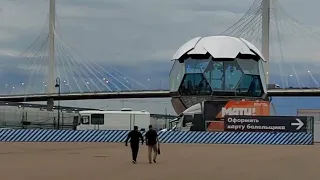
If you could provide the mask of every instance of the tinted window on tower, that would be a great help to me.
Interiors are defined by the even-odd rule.
[[[189,96],[200,95],[211,95],[212,91],[212,90],[209,84],[205,78],[204,77],[202,73],[199,73],[195,74],[186,74],[179,89],[179,93],[182,95],[186,96],[191,95]]]
[[[262,83],[261,85],[260,77],[257,75],[247,75],[247,74],[243,76],[237,88],[236,92],[237,96],[243,96],[254,97],[258,97],[262,96],[263,92]]]

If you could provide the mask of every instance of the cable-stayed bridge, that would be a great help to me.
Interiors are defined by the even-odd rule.
[[[21,77],[17,80],[12,81],[4,70],[1,77],[2,87],[0,90],[0,100],[7,101],[35,101],[46,100],[51,98],[68,100],[79,99],[111,98],[158,97],[167,97],[171,95],[168,91],[157,91],[157,89],[167,89],[163,87],[152,87],[148,85],[149,77],[142,77],[147,80],[142,81],[138,78],[133,78],[132,75],[122,72],[108,62],[98,63],[93,60],[83,58],[80,52],[66,43],[61,37],[59,33],[59,17],[55,12],[55,1],[51,0],[48,21],[37,39],[23,52],[19,55],[24,59],[16,62],[16,70],[11,70],[20,74]],[[268,39],[267,49],[270,53],[269,60],[269,68],[270,83],[275,83],[280,85],[283,89],[278,89],[270,90],[268,95],[275,96],[300,95],[315,96],[320,94],[319,85],[320,76],[317,71],[317,64],[311,62],[317,61],[317,45],[320,41],[320,34],[312,28],[300,22],[287,14],[281,5],[278,0],[271,0],[270,7],[268,11],[268,23],[266,32],[264,4],[266,0],[256,0],[241,19],[221,34],[245,38],[254,44],[263,51],[266,47],[265,40]],[[57,95],[57,89],[53,87],[58,76],[60,80],[61,95]],[[309,64],[301,64],[300,61],[309,61]]]

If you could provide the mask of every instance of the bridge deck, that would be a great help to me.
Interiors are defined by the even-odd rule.
[[[97,99],[120,99],[143,98],[166,98],[171,97],[169,90],[154,90],[152,91],[130,91],[112,92],[80,93],[53,94],[38,94],[16,95],[6,95],[0,96],[0,101],[18,102],[37,101],[47,101],[48,99],[61,100],[74,100]],[[285,97],[286,96],[320,96],[320,89],[268,89],[268,95],[271,96]]]

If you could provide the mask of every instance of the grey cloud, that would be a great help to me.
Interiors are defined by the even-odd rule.
[[[78,51],[84,59],[101,63],[106,63],[116,65],[121,65],[128,68],[131,67],[137,71],[146,66],[145,70],[145,74],[153,72],[152,68],[152,64],[164,64],[169,63],[175,51],[184,43],[193,37],[200,36],[215,35],[221,32],[238,20],[247,9],[252,4],[253,0],[229,0],[219,1],[205,0],[200,3],[196,3],[190,0],[180,0],[172,1],[168,0],[158,1],[154,1],[140,0],[136,1],[126,0],[105,0],[92,0],[88,1],[82,0],[66,0],[64,1],[57,1],[57,11],[59,26],[57,32],[63,41]],[[48,13],[48,1],[39,0],[27,1],[23,1],[19,0],[14,4],[5,5],[5,13],[9,12],[11,7],[16,11],[15,24],[9,26],[10,31],[17,37],[0,44],[0,48],[5,49],[14,49],[22,51],[36,38],[44,22],[45,17],[40,16]],[[281,1],[286,9],[298,2],[296,0],[291,2],[287,1]],[[31,30],[29,27],[35,24],[37,21],[37,26]],[[21,17],[24,22],[20,23],[17,17]],[[296,10],[295,14],[300,16],[301,12]],[[309,3],[315,5],[317,2],[313,0]],[[0,25],[5,31],[7,27]],[[10,13],[5,16],[10,19]],[[292,40],[287,42],[292,45]],[[35,7],[31,13],[31,7]]]
[[[57,30],[62,40],[77,50],[85,59],[103,64],[110,64],[143,82],[148,78],[152,79],[152,87],[159,86],[160,80],[167,88],[168,76],[172,62],[169,61],[174,53],[183,43],[196,36],[217,35],[242,17],[253,0],[225,0],[221,1],[205,0],[199,2],[192,0],[164,0],[160,1],[146,0],[57,0],[57,11],[59,26]],[[48,13],[48,0],[2,0],[1,4],[0,29],[0,36],[9,35],[6,40],[0,42],[0,49],[11,49],[23,51],[35,40],[42,28]],[[308,0],[308,3],[300,0],[281,0],[282,5],[289,14],[302,22],[315,28],[319,27],[319,21],[314,17],[320,4],[318,0]],[[30,73],[20,69],[16,65],[18,61],[24,66],[28,64],[19,59],[0,57],[2,75],[9,77],[11,84],[18,83]],[[141,102],[124,102],[124,106],[133,107],[138,110],[143,109],[158,113],[164,113],[164,108],[173,113],[169,99],[153,100],[146,99]],[[62,102],[69,105],[100,107],[108,106],[108,109],[120,109],[122,102],[118,101],[104,100],[106,101],[96,101]],[[318,65],[307,60],[304,66],[296,62],[301,61],[292,55],[290,60],[295,60],[293,64],[298,71],[312,70],[319,79],[318,70]],[[281,84],[279,76],[279,62],[271,62],[272,80],[277,83]],[[38,76],[32,80],[40,83],[45,77]],[[309,83],[310,76],[301,74],[305,82]],[[290,69],[290,63],[288,59],[284,67]],[[284,46],[295,43],[289,39]],[[293,71],[288,70],[284,76],[288,76]],[[301,41],[297,39],[296,43]],[[285,55],[288,56],[288,50]]]
[[[285,10],[293,17],[304,23],[312,26],[317,28],[320,26],[320,22],[318,19],[316,14],[319,12],[318,8],[320,5],[320,1],[316,0],[300,1],[302,0],[281,0],[280,2]]]

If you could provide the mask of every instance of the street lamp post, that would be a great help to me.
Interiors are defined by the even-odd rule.
[[[147,79],[149,88],[150,91],[151,89],[150,79]]]
[[[55,87],[58,88],[58,99],[59,97],[58,102],[58,110],[57,108],[58,112],[57,125],[57,129],[61,128],[60,127],[60,96],[61,90],[60,83],[60,79],[58,76],[56,79],[56,83]]]
[[[26,87],[24,83],[22,81],[21,85],[22,83],[25,99],[24,97],[23,106],[23,111],[22,122],[26,121],[26,116],[25,118],[26,113],[25,109],[26,97]]]
[[[291,73],[288,77],[287,84],[288,82],[288,88],[293,87],[291,86],[290,85],[290,80],[293,75]]]

